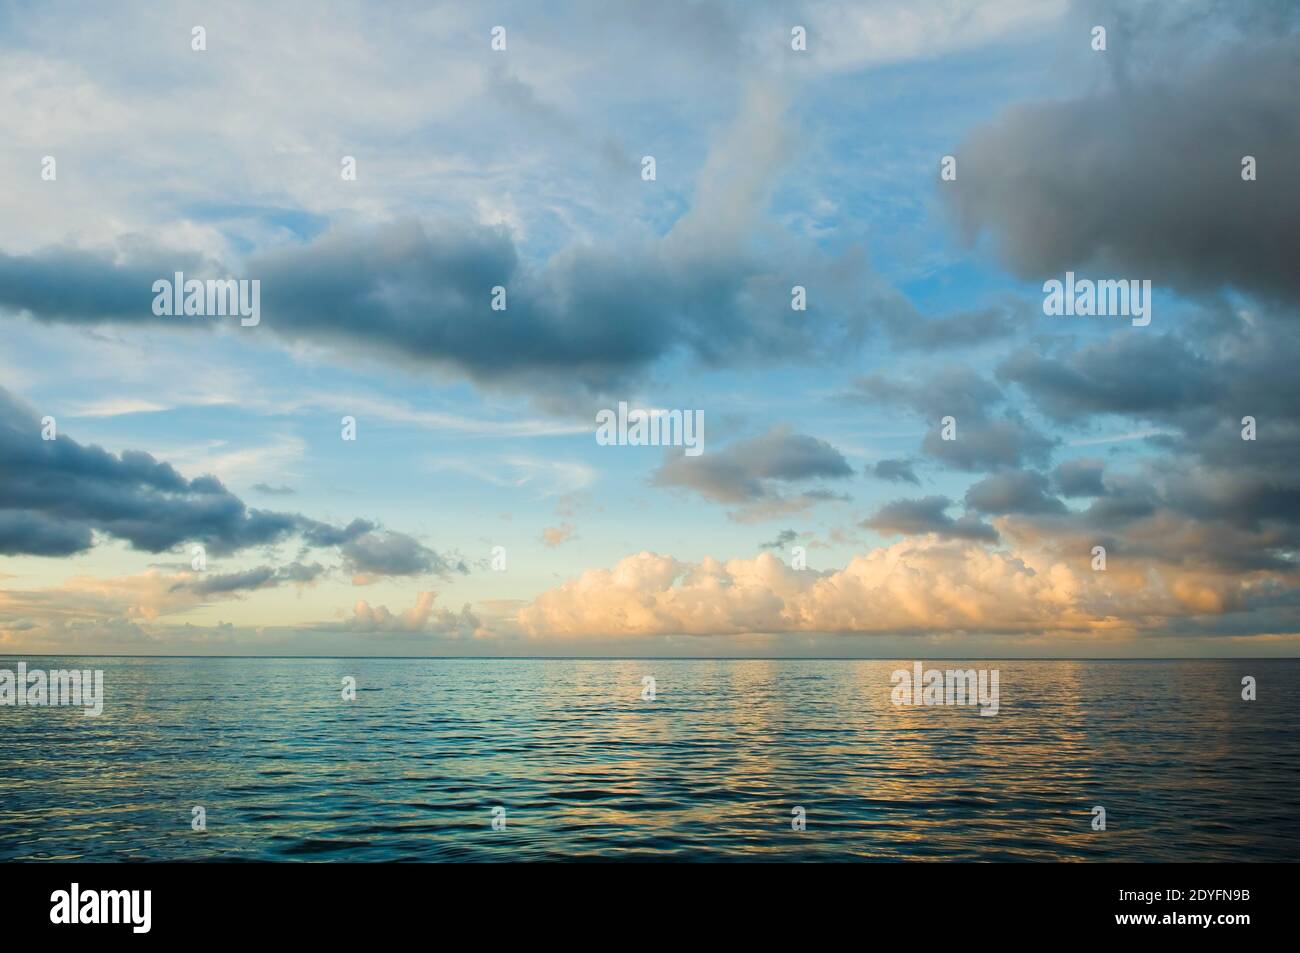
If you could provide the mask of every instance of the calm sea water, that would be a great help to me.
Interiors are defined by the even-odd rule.
[[[890,672],[909,663],[888,661],[180,659],[28,659],[29,668],[103,668],[108,702],[102,717],[85,718],[79,710],[0,707],[0,860],[285,860],[812,859],[1274,861],[1300,858],[1300,661],[1028,661],[934,662],[933,667],[998,668],[1002,712],[983,718],[972,708],[895,708],[890,701]],[[1242,675],[1258,678],[1259,700],[1241,701]],[[207,809],[207,833],[190,830],[194,805]],[[1091,830],[1093,805],[1106,807],[1107,831]],[[342,677],[357,678],[356,701],[341,700]],[[654,701],[640,698],[646,674],[657,680]],[[791,830],[795,806],[806,810],[807,830]],[[506,828],[492,830],[492,807],[505,807]]]

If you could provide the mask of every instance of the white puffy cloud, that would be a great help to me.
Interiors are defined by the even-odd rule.
[[[1206,579],[1172,568],[1146,564],[1093,572],[1087,549],[1071,560],[1040,551],[1017,553],[993,550],[969,541],[946,541],[933,535],[911,538],[855,556],[843,569],[828,571],[794,570],[767,552],[753,559],[683,561],[646,551],[623,559],[611,569],[593,569],[540,595],[516,616],[522,631],[539,638],[766,633],[1093,633],[1155,629],[1169,618],[1213,614],[1248,600],[1259,579]]]
[[[437,634],[444,637],[479,636],[485,632],[476,616],[471,611],[467,603],[459,613],[434,605],[437,593],[426,591],[419,593],[415,606],[395,614],[383,605],[371,606],[366,600],[360,600],[355,604],[352,617],[345,622],[343,627],[349,631],[368,633],[393,633],[397,632]]]

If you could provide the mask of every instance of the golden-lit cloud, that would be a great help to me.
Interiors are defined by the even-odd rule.
[[[361,633],[429,633],[447,637],[478,637],[487,633],[467,603],[459,613],[435,605],[437,594],[431,591],[419,592],[414,606],[399,613],[393,613],[384,605],[371,606],[366,600],[358,600],[353,608],[353,615],[342,625],[346,630]]]
[[[818,632],[833,633],[1010,633],[1139,631],[1156,628],[1172,618],[1222,613],[1226,607],[1248,603],[1253,590],[1266,588],[1267,579],[1249,576],[1226,577],[1148,563],[1095,571],[1086,548],[1072,561],[1046,551],[994,551],[971,541],[947,541],[933,535],[909,538],[856,556],[841,570],[795,570],[767,552],[753,559],[683,561],[645,551],[625,558],[610,569],[592,569],[544,593],[518,612],[517,621],[527,635],[543,637],[624,636]]]

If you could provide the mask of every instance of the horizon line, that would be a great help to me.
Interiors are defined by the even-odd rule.
[[[0,658],[29,658],[234,659],[299,660],[314,659],[402,660],[551,661],[892,661],[921,660],[920,656],[618,656],[514,656],[456,655],[434,656],[350,655],[268,655],[160,654],[148,655],[76,653],[0,653]],[[1241,661],[1297,661],[1299,656],[1062,656],[925,656],[932,661]]]

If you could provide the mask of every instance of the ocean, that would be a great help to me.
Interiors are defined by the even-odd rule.
[[[530,861],[566,859],[736,861],[1288,861],[1300,856],[1300,660],[926,661],[926,668],[997,670],[1000,699],[994,717],[971,705],[895,706],[890,675],[912,660],[680,660],[124,658],[0,657],[0,668],[104,670],[104,713],[89,718],[78,708],[0,706],[0,861]],[[1257,700],[1242,700],[1242,677],[1257,679]],[[344,700],[344,679],[355,679],[355,700]]]

